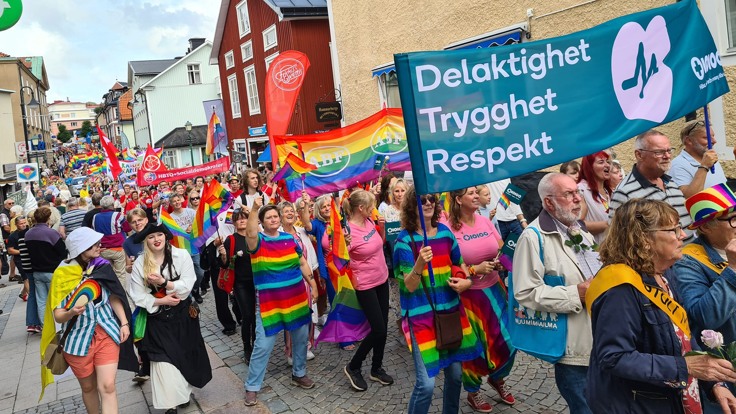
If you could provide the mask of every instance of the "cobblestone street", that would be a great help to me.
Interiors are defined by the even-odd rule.
[[[317,382],[316,387],[308,391],[290,385],[291,370],[284,353],[284,343],[281,335],[274,349],[257,407],[245,407],[242,403],[244,395],[243,385],[248,369],[243,360],[239,328],[236,335],[225,336],[215,316],[214,297],[208,292],[201,310],[202,334],[211,352],[210,357],[213,367],[213,381],[201,390],[195,390],[191,405],[179,413],[334,413],[404,413],[413,388],[413,363],[407,348],[400,342],[393,311],[390,316],[389,331],[384,368],[396,379],[393,386],[382,386],[369,380],[369,389],[362,393],[353,391],[342,370],[353,354],[330,343],[320,344],[314,351],[315,359],[308,362],[308,375]],[[4,312],[0,317],[0,361],[10,374],[0,379],[0,413],[84,413],[79,384],[72,376],[59,380],[48,388],[43,400],[37,402],[40,389],[38,373],[38,346],[40,335],[25,334],[25,303],[17,297],[21,286],[11,284],[0,288],[0,307]],[[512,373],[506,380],[518,402],[513,407],[501,404],[495,392],[485,383],[481,391],[494,406],[493,413],[563,413],[568,411],[555,386],[552,367],[524,354],[519,354]],[[150,382],[138,387],[131,382],[132,373],[120,371],[118,375],[117,387],[121,413],[164,413],[151,407]],[[441,413],[442,377],[440,373],[437,382],[431,413]],[[461,392],[460,413],[473,413],[465,399],[468,394]],[[366,363],[363,370],[367,378],[368,368]]]

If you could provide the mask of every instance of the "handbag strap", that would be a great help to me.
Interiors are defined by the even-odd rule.
[[[527,226],[537,234],[538,238],[540,253],[540,259],[542,263],[543,265],[544,263],[544,248],[542,242],[542,236],[540,232],[537,228],[532,226]]]
[[[63,348],[66,339],[70,333],[71,330],[75,324],[79,316],[80,315],[76,315],[69,320],[67,327],[64,332],[58,344],[59,348]]]
[[[235,239],[234,234],[229,235],[230,245],[229,257],[231,260],[234,255],[235,249],[235,243],[236,243]]]
[[[420,274],[420,282],[423,290],[433,312],[436,313],[436,310],[428,290],[423,280],[423,278]],[[418,250],[413,235],[410,235],[411,246],[415,261],[418,259]]]

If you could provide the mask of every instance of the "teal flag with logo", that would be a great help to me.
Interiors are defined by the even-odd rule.
[[[560,37],[487,49],[421,52],[394,55],[414,181],[419,194],[458,189],[528,173],[605,149],[645,131],[683,116],[729,91],[715,44],[694,0],[685,0],[672,5],[621,17],[589,29]]]

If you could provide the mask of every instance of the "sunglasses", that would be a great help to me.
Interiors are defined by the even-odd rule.
[[[435,195],[429,194],[431,195],[424,195],[420,196],[420,201],[422,205],[426,204],[429,200],[429,203],[434,204],[435,204],[437,200]]]
[[[190,197],[189,200],[191,201],[200,200],[200,197]]]
[[[702,121],[698,121],[694,123],[693,124],[690,128],[689,127],[685,135],[686,136],[690,136],[690,135],[694,129],[700,126],[705,126],[705,123]]]

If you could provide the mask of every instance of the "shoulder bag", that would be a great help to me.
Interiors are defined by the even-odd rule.
[[[567,314],[540,311],[530,308],[526,308],[518,303],[514,296],[513,277],[510,271],[508,279],[508,291],[509,295],[508,308],[511,321],[508,328],[511,337],[511,341],[516,348],[532,356],[553,364],[560,360],[565,355],[567,342]],[[543,279],[547,286],[565,286],[564,276],[560,275],[544,275]],[[529,226],[528,228],[535,232],[539,240],[540,259],[544,265],[544,254],[541,234],[536,228]]]
[[[228,239],[230,240],[230,246],[228,260],[228,267],[223,269],[222,267],[219,271],[217,282],[217,286],[228,294],[231,294],[233,290],[235,277],[234,266],[229,263],[233,260],[235,252],[235,240],[234,235],[230,235]]]
[[[48,369],[55,375],[61,375],[67,370],[69,366],[62,353],[64,344],[71,330],[78,319],[78,315],[75,315],[68,323],[67,327],[63,333],[57,331],[48,346],[47,345],[42,363]]]
[[[433,314],[436,342],[436,349],[441,350],[453,350],[459,348],[462,343],[463,337],[461,319],[461,313],[459,307],[454,311],[437,311],[430,294],[424,282],[423,276],[420,276],[420,280],[423,290],[432,309]],[[418,252],[412,235],[411,238],[412,251],[416,260],[418,257]]]

